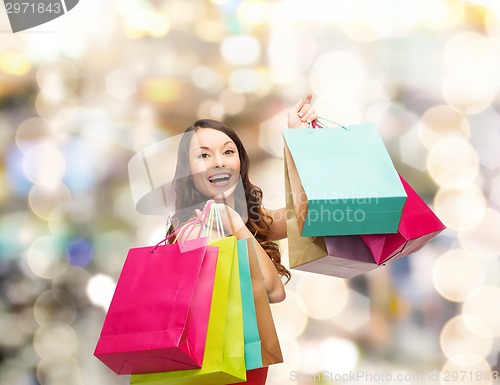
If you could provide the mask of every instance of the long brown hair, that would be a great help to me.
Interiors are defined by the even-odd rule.
[[[247,219],[245,224],[268,255],[274,264],[279,275],[289,281],[292,275],[281,263],[281,255],[278,245],[270,239],[271,232],[269,224],[272,223],[272,219],[265,212],[262,206],[263,191],[249,181],[249,158],[243,144],[233,129],[221,122],[210,119],[203,119],[197,121],[191,126],[186,129],[180,142],[178,152],[176,170],[173,183],[173,188],[176,193],[175,207],[176,211],[171,217],[171,223],[166,235],[171,234],[174,230],[191,218],[195,216],[195,209],[201,209],[207,200],[194,186],[189,167],[189,146],[192,138],[199,129],[208,128],[220,131],[227,135],[236,145],[240,161],[240,187],[244,192],[244,199],[242,194],[234,193],[235,199],[235,209],[242,217]]]

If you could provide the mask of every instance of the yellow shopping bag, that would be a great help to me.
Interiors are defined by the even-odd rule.
[[[130,383],[134,385],[219,385],[246,381],[246,370],[244,356],[244,340],[241,295],[237,243],[236,237],[231,236],[211,241],[209,245],[218,246],[219,251],[212,300],[204,357],[201,369],[187,370],[172,372],[142,374],[132,375]]]

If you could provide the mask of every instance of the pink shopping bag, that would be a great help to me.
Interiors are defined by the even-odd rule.
[[[170,244],[130,249],[118,281],[94,354],[98,358],[117,374],[133,374],[194,369],[202,366],[218,252],[218,247],[207,246],[207,237],[188,241],[182,244]]]
[[[368,247],[378,265],[395,258],[399,258],[415,252],[419,250],[427,243],[445,229],[445,226],[407,182],[400,176],[402,182],[408,196],[406,203],[403,209],[401,220],[398,229],[398,233],[384,234],[377,234],[361,235],[361,238]]]

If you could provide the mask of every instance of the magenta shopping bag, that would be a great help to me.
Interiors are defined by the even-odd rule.
[[[96,357],[118,374],[134,374],[183,370],[200,368],[203,359],[218,252],[218,247],[207,246],[208,238],[199,238],[182,243],[130,249],[124,265],[94,353]]]
[[[402,257],[420,250],[427,243],[445,229],[445,226],[407,182],[400,176],[402,182],[408,197],[402,213],[401,219],[397,233],[385,234],[377,234],[361,235],[361,238],[368,247],[375,260],[379,265],[391,259]]]

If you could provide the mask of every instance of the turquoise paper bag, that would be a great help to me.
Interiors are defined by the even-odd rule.
[[[237,240],[238,244],[238,260],[240,276],[240,283],[242,303],[244,338],[244,349],[246,370],[250,370],[263,367],[262,360],[261,343],[257,321],[250,270],[248,250],[248,239]]]
[[[407,196],[404,188],[380,135],[374,125],[366,123],[345,127],[327,127],[319,129],[284,129],[285,152],[291,155],[292,161],[288,166],[293,202],[301,236],[309,236],[396,233]]]

